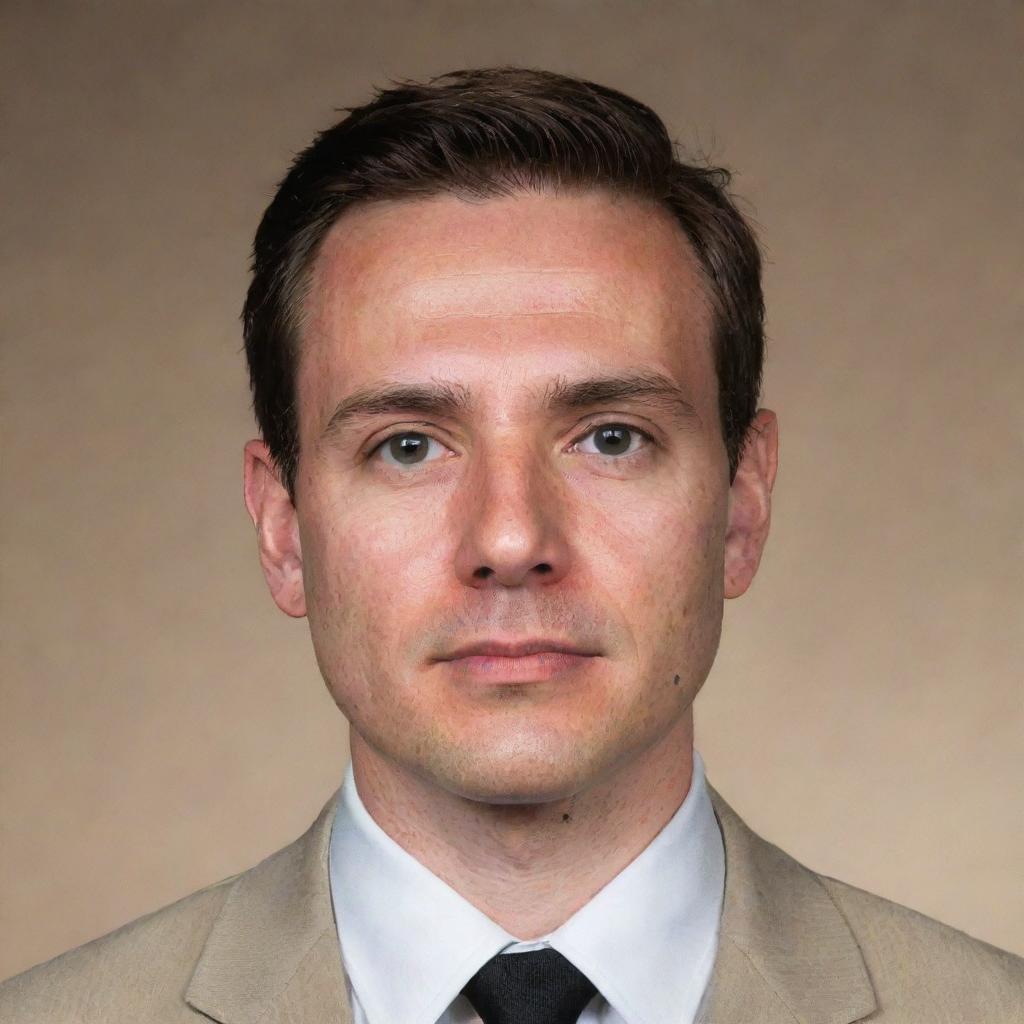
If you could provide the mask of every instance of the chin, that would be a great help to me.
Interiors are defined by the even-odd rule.
[[[426,772],[437,785],[466,799],[491,804],[539,804],[568,799],[587,787],[600,773],[600,758],[561,737],[560,742],[544,742],[533,735],[504,736],[500,743],[461,746],[455,757],[451,748],[438,752]]]

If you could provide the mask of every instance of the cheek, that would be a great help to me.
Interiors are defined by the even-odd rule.
[[[432,518],[413,514],[394,515],[381,508],[337,500],[309,504],[301,533],[308,615],[315,642],[334,661],[343,656],[349,665],[360,663],[368,669],[385,665],[389,652],[402,650],[407,633],[415,631],[416,611],[437,585],[437,539],[430,533]]]
[[[302,537],[307,616],[313,648],[320,672],[337,706],[350,721],[362,722],[389,715],[390,688],[382,684],[389,676],[388,656],[401,647],[400,629],[403,618],[395,596],[404,593],[401,581],[395,578],[393,560],[401,557],[401,552],[387,546],[387,538],[351,518],[317,517],[315,524],[307,524]]]
[[[696,488],[692,491],[669,495],[653,495],[643,503],[631,503],[630,508],[608,509],[592,533],[600,542],[595,554],[596,570],[620,593],[624,608],[633,609],[630,616],[655,619],[688,614],[698,606],[703,607],[719,585],[723,567],[724,513],[707,490]]]

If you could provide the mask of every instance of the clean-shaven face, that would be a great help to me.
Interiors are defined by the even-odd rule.
[[[333,227],[313,268],[297,379],[301,444],[296,501],[306,608],[317,659],[331,693],[359,736],[379,754],[458,795],[495,802],[535,802],[577,794],[642,754],[679,725],[710,669],[720,637],[729,476],[719,421],[708,296],[696,260],[671,216],[656,206],[594,192],[578,195],[526,194],[477,202],[449,196],[357,206]],[[487,641],[511,644],[536,640],[577,653],[455,657],[464,646]]]

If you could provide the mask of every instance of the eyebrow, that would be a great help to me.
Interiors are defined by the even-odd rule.
[[[419,384],[391,383],[386,382],[361,388],[340,402],[331,416],[323,432],[323,437],[340,433],[352,421],[365,417],[401,412],[408,412],[434,416],[451,416],[471,409],[472,399],[469,390],[459,383],[435,379],[430,383]]]
[[[624,400],[633,402],[666,412],[684,427],[699,424],[700,418],[683,390],[669,377],[657,371],[636,370],[572,380],[558,376],[546,386],[543,398],[543,409],[549,414],[557,414]],[[369,416],[398,413],[414,413],[437,417],[452,417],[472,411],[475,403],[471,391],[461,382],[435,379],[428,383],[394,383],[384,382],[359,389],[338,404],[321,435],[322,439],[342,433],[353,421]]]
[[[666,412],[683,423],[699,422],[699,416],[682,388],[669,377],[657,371],[643,370],[629,370],[617,373],[569,381],[563,377],[557,378],[548,386],[545,404],[547,411],[556,413],[584,408],[594,405],[626,400]]]

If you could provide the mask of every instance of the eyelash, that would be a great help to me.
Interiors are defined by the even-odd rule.
[[[652,434],[630,423],[616,420],[610,420],[590,425],[585,432],[572,442],[574,444],[608,426],[624,427],[632,433],[638,435],[643,439],[644,443],[639,449],[626,455],[614,456],[598,452],[596,454],[615,461],[626,461],[640,456],[648,451],[656,442]]]
[[[582,440],[605,427],[614,426],[625,427],[632,433],[638,434],[645,442],[639,450],[625,455],[609,455],[602,453],[597,454],[616,462],[625,462],[633,458],[638,457],[657,442],[651,433],[630,423],[619,420],[608,420],[591,425],[573,441],[573,445],[577,444]],[[373,460],[390,440],[408,434],[418,434],[433,440],[438,440],[424,431],[406,429],[393,432],[382,439],[366,456],[367,460]]]

